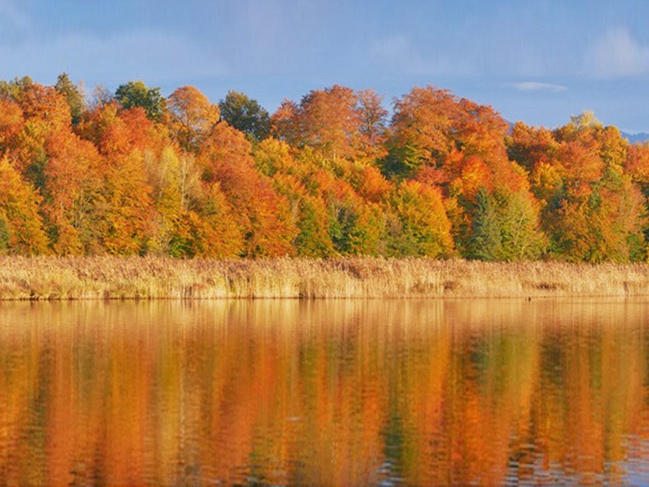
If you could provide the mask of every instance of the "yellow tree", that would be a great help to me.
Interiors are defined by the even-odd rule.
[[[41,203],[41,198],[31,185],[21,178],[20,174],[10,165],[6,158],[1,158],[0,163],[0,252],[5,252],[21,254],[38,254],[47,252],[47,238],[43,228],[41,217],[38,210]]]
[[[413,180],[402,182],[399,187],[395,189],[390,199],[390,205],[396,215],[396,225],[392,230],[389,245],[389,253],[396,256],[419,256],[436,257],[448,255],[453,251],[453,240],[451,236],[451,224],[447,217],[439,189]]]
[[[160,217],[154,230],[154,240],[151,244],[151,251],[166,252],[175,257],[211,256],[221,258],[238,256],[243,250],[243,237],[237,226],[230,206],[218,183],[203,182],[200,177],[200,169],[191,155],[186,153],[177,154],[172,146],[167,146],[163,151],[159,158],[148,156],[147,169],[157,210]]]
[[[195,87],[185,86],[176,90],[169,96],[167,106],[171,116],[170,118],[171,130],[179,144],[184,150],[197,153],[202,143],[210,134],[220,119],[220,111],[218,105],[210,103],[209,99]]]

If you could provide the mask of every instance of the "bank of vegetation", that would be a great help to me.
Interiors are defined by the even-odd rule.
[[[396,259],[373,258],[295,259],[286,258],[253,260],[175,259],[164,257],[105,257],[0,257],[0,300],[137,299],[256,299],[279,298],[304,299],[452,298],[475,297],[502,298],[582,297],[629,297],[649,295],[649,264],[579,264],[552,262],[495,263],[459,260],[444,261],[424,258]]]
[[[605,127],[587,112],[554,130],[517,124],[512,127],[492,109],[432,87],[416,88],[395,101],[390,120],[380,96],[371,90],[356,91],[339,86],[310,91],[298,102],[286,101],[271,115],[245,94],[230,92],[217,105],[193,87],[180,87],[166,98],[142,82],[127,82],[112,93],[98,89],[91,101],[63,74],[54,86],[44,86],[25,78],[0,83],[0,255],[99,256],[103,255],[230,259],[290,257],[336,259],[347,256],[410,257],[496,261],[639,262],[647,259],[649,172],[649,146],[629,144],[616,127]],[[265,263],[226,264],[229,266],[275,266]],[[178,270],[195,264],[178,263]]]

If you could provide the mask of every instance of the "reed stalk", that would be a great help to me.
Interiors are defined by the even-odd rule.
[[[160,257],[25,257],[3,256],[0,260],[0,300],[137,299],[294,298],[306,299],[409,298],[452,298],[475,297],[506,298],[636,296],[649,294],[649,264],[606,264],[594,265],[553,262],[495,263],[458,260],[355,258],[321,260],[317,259],[219,260],[200,259],[182,260]]]

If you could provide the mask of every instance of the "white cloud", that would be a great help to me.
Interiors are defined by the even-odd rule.
[[[511,87],[512,86],[519,91],[527,92],[546,91],[553,92],[557,92],[566,91],[567,87],[562,85],[549,83],[530,81],[524,81],[522,82],[511,83]]]
[[[586,54],[585,67],[587,73],[602,77],[626,77],[649,73],[649,46],[642,45],[632,38],[627,29],[623,28],[608,30],[592,47]]]
[[[3,66],[2,70],[5,77],[29,75],[40,81],[51,79],[61,72],[67,72],[74,76],[97,80],[108,84],[127,81],[129,79],[142,79],[149,83],[159,83],[225,74],[228,70],[216,57],[197,45],[183,38],[164,32],[147,31],[143,32],[128,32],[103,38],[82,34],[70,34],[50,40],[32,38],[17,45],[0,44],[0,58]]]

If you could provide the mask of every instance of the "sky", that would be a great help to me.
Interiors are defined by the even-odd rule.
[[[310,91],[338,84],[355,89],[373,88],[384,97],[386,108],[415,86],[434,86],[492,107],[511,122],[521,120],[531,125],[559,127],[584,110],[592,110],[605,125],[615,125],[627,132],[649,131],[649,1],[555,0],[444,0],[0,0],[0,80],[28,75],[41,84],[54,84],[59,73],[67,72],[74,81],[82,81],[89,94],[98,83],[112,91],[129,80],[142,80],[150,87],[160,87],[165,96],[184,84],[195,86],[216,103],[230,90],[244,92],[272,113],[285,97],[297,101]]]

